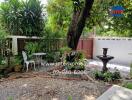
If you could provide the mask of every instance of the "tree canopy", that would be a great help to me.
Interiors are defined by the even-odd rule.
[[[100,26],[101,31],[99,31],[101,36],[101,33],[101,32],[106,34],[102,34],[103,35],[109,36],[107,32],[111,33],[112,32],[115,34],[109,34],[111,37],[111,35],[120,36],[132,36],[132,20],[131,22],[132,16],[132,1],[130,0],[102,0],[99,1],[95,0],[91,13],[91,19],[89,23],[93,22],[95,22],[91,24],[93,25],[87,25],[89,26],[96,25],[94,26],[99,26],[98,29]],[[114,17],[109,14],[109,10],[112,6],[116,6],[119,5],[123,7],[124,7],[124,10],[125,8],[123,15],[125,16],[118,17]],[[106,25],[107,27],[107,28],[105,27]]]
[[[130,0],[94,0],[94,3],[91,10],[90,14],[90,18],[86,21],[86,25],[83,31],[83,33],[88,33],[88,31],[92,30],[93,26],[98,27],[96,28],[97,32],[97,35],[115,36],[132,36],[132,20],[131,22],[132,16],[132,1]],[[79,7],[85,5],[83,4],[84,0],[49,0],[47,8],[48,16],[48,27],[50,27],[53,32],[58,32],[56,33],[63,35],[61,36],[65,36],[69,25],[70,23],[71,18],[74,6],[76,6],[76,10],[79,10]],[[125,8],[124,15],[123,17],[114,17],[109,14],[109,9],[113,6],[117,6],[115,5],[119,5],[124,7]],[[80,1],[80,4],[76,2]],[[66,23],[65,25],[63,24]]]
[[[48,5],[46,7],[47,12],[47,16],[46,29],[51,32],[50,33],[49,35],[55,36],[58,37],[65,37],[68,30],[68,26],[69,26],[72,13],[72,1],[70,0],[48,0]]]
[[[42,35],[46,35],[50,37],[66,37],[67,32],[71,21],[74,10],[78,11],[79,9],[80,11],[83,6],[84,8],[84,1],[86,0],[48,0],[48,5],[44,8],[42,4],[41,4],[39,0],[7,0],[1,4],[0,7],[0,17],[2,24],[3,27],[4,25],[4,29],[7,29],[9,33],[14,34],[24,35],[28,35],[30,36],[35,35],[40,36],[43,32],[44,34]],[[114,36],[124,36],[131,37],[132,35],[132,1],[130,0],[94,0],[94,2],[91,9],[89,18],[86,22],[83,32],[85,34],[93,30],[93,26],[97,28],[96,29],[97,35]],[[114,17],[109,14],[109,9],[113,6],[119,5],[125,7],[124,16],[120,17]],[[46,20],[44,20],[43,11],[46,10],[47,12],[46,17],[45,15]]]
[[[36,36],[40,36],[43,31],[44,26],[43,23],[44,22],[43,15],[42,11],[43,7],[40,1],[38,0],[24,0],[26,1],[20,0],[10,0],[3,2],[0,6],[1,22],[4,28],[8,30],[7,31],[11,34],[15,35],[19,35]]]

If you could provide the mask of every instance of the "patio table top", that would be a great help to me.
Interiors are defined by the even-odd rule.
[[[45,53],[40,52],[36,53],[33,53],[34,56],[42,56],[47,54]]]

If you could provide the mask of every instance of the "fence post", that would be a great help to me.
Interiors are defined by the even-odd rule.
[[[12,51],[13,55],[18,55],[18,48],[17,37],[12,37]]]

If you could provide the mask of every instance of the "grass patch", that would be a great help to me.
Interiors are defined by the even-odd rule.
[[[132,83],[127,83],[123,85],[125,86],[123,87],[129,88],[127,89],[132,89]]]

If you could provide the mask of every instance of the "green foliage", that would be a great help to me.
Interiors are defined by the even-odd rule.
[[[54,53],[52,51],[51,53],[47,53],[46,56],[46,61],[49,62],[54,62]]]
[[[23,3],[24,7],[22,14],[22,27],[23,33],[28,35],[31,36],[35,35],[36,36],[40,36],[43,30],[44,24],[43,25],[44,20],[42,14],[43,14],[42,12],[43,6],[42,6],[40,1],[38,0],[25,0],[27,1]]]
[[[0,56],[0,66],[2,63],[2,59],[3,61],[1,54]]]
[[[1,49],[5,48],[5,44],[8,33],[2,28],[1,23],[0,24],[0,49],[3,50]],[[1,50],[0,52],[1,54]],[[0,19],[0,21],[1,21],[1,20]]]
[[[121,79],[121,76],[119,71],[117,70],[116,69],[113,73],[109,71],[108,71],[104,73],[100,71],[96,71],[94,72],[95,78],[96,79],[106,81],[108,82],[113,81],[120,79]]]
[[[0,55],[0,65],[3,65],[7,64],[7,63],[4,57]]]
[[[84,60],[85,58],[85,56],[83,52],[79,51],[78,53],[77,51],[76,59],[79,60]]]
[[[68,96],[68,100],[72,100],[72,96]]]
[[[93,32],[93,26],[96,26],[97,31],[97,35],[106,36],[132,36],[132,15],[132,5],[131,0],[127,0],[127,2],[124,0],[94,0],[94,4],[93,4],[90,16],[91,17],[87,19],[86,25],[83,31],[83,35],[87,36],[88,34],[86,33],[91,32]],[[66,36],[67,31],[70,24],[71,17],[70,17],[73,11],[76,10],[76,11],[81,10],[84,4],[84,0],[62,0],[49,0],[47,8],[48,15],[47,20],[46,29],[49,33],[47,35],[59,37]],[[124,13],[124,17],[114,17],[110,16],[109,11],[110,8],[116,5],[120,5],[124,7],[125,9]],[[105,28],[106,25],[109,28]]]
[[[12,96],[10,96],[6,99],[9,100],[14,100]]]
[[[39,36],[43,34],[48,38],[51,37],[65,37],[68,30],[68,28],[70,24],[72,13],[75,9],[77,11],[79,10],[80,12],[84,4],[84,0],[48,0],[48,4],[46,7],[47,15],[45,20],[44,21],[43,11],[43,7],[40,2],[39,0],[28,0],[24,1],[20,0],[8,0],[0,5],[0,18],[2,23],[2,27],[3,25],[5,30],[6,28],[11,34],[15,34],[31,36],[36,35],[34,36]],[[127,0],[127,2],[124,0],[94,0],[94,4],[93,4],[90,16],[87,21],[86,24],[85,28],[83,31],[84,35],[88,36],[87,32],[93,31],[93,26],[97,26],[97,35],[108,36],[127,36],[131,37],[132,35],[132,9],[132,5],[131,0]],[[120,5],[124,7],[125,8],[124,15],[123,17],[114,17],[110,16],[109,11],[110,7],[114,6],[116,5]],[[105,25],[106,26],[108,27],[106,29]],[[45,29],[42,28],[46,27],[45,28]]]
[[[71,51],[71,48],[70,48],[66,46],[61,48],[60,48],[59,52],[60,50],[61,54],[64,54],[66,52],[67,53]]]
[[[7,62],[5,58],[1,55],[0,56],[0,73],[1,75],[1,70],[6,68],[7,66]]]
[[[6,39],[8,34],[5,30],[0,28],[0,40],[5,40]]]
[[[104,76],[101,71],[95,71],[94,73],[95,79],[103,80],[104,78]]]
[[[21,65],[22,58],[19,56],[14,56],[16,57],[12,58],[11,64],[17,65]]]
[[[65,68],[68,70],[84,70],[85,68],[85,62],[81,60],[79,61],[78,61],[67,63],[69,62],[65,63],[68,65],[65,65]]]
[[[65,67],[66,69],[71,70],[84,70],[85,68],[85,62],[84,58],[85,58],[84,54],[81,52],[76,52],[75,55],[72,55],[70,52],[69,56],[68,54],[66,58],[67,64]]]
[[[1,16],[0,14],[0,56],[3,57],[2,54],[3,56],[2,51],[3,50],[5,49],[7,45],[6,40],[7,40],[8,32],[7,33],[3,27],[2,28],[2,24],[1,20],[2,22]]]
[[[0,68],[2,68],[6,67],[7,63],[5,56],[2,54],[2,50],[5,50],[6,46],[5,45],[6,43],[7,45],[6,40],[8,34],[2,27],[1,23],[0,24]],[[1,20],[0,21],[1,22]]]
[[[132,20],[131,22],[132,14],[132,5],[131,0],[127,0],[127,3],[126,0],[104,0],[98,1],[100,0],[95,0],[94,4],[92,8],[90,20],[89,18],[87,26],[88,28],[92,28],[94,26],[98,26],[96,27],[100,29],[100,31],[96,33],[98,34],[96,35],[111,36],[132,36],[131,32],[132,30]],[[124,7],[125,8],[124,15],[123,17],[114,17],[110,15],[109,9],[113,6],[116,6],[114,5],[119,5]],[[105,27],[106,25],[107,27],[107,28]]]
[[[83,53],[83,52],[78,51],[80,52],[76,51],[71,51],[70,53],[66,55],[66,61],[69,62],[77,62],[75,61],[79,62],[77,61],[83,61],[85,58],[84,54]]]
[[[21,6],[22,6],[19,1],[20,0],[9,0],[9,1],[1,3],[0,9],[1,8],[2,23],[3,24],[5,28],[7,28],[10,33],[16,33],[14,34],[19,33],[20,29],[21,28],[19,28],[21,23],[20,22],[21,18],[20,9],[21,11]]]
[[[39,52],[41,48],[39,44],[40,43],[34,42],[28,42],[27,44],[26,42],[25,49],[27,52],[29,56],[36,52]]]
[[[132,89],[132,83],[128,82],[129,83],[125,83],[123,86],[129,89]]]
[[[1,17],[2,23],[5,29],[7,29],[11,34],[20,35],[34,36],[38,36],[41,35],[41,34],[43,30],[43,23],[42,8],[43,8],[39,0],[28,0],[24,1],[18,0],[11,0],[1,3],[0,8]]]
[[[46,60],[48,62],[59,62],[60,60],[60,52],[48,52],[46,55],[45,61]]]
[[[72,1],[70,0],[71,1],[67,0],[49,0],[48,3],[47,7],[46,7],[48,15],[46,24],[45,28],[46,26],[46,31],[49,31],[50,34],[46,34],[49,36],[49,35],[51,36],[58,37],[62,37],[66,36],[66,32],[67,33],[70,22],[71,17],[70,17],[72,13]]]
[[[107,81],[112,81],[113,79],[113,73],[109,72],[107,72],[103,74],[104,76],[104,80]]]
[[[121,79],[121,77],[120,73],[116,68],[116,70],[113,74],[113,80],[120,79]]]

